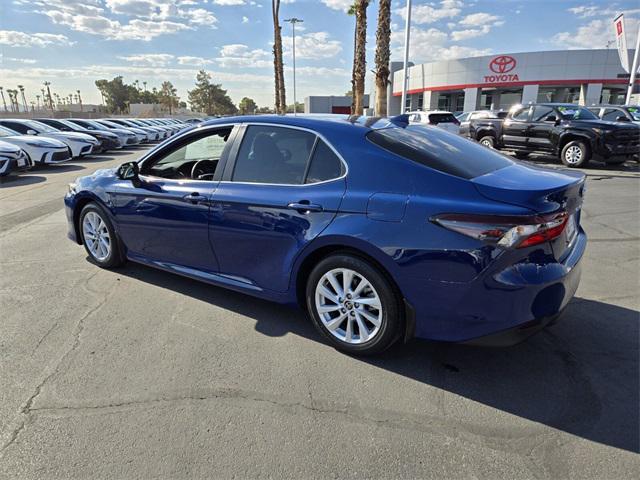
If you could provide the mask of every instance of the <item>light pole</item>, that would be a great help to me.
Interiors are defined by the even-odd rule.
[[[407,0],[406,11],[405,39],[404,59],[403,66],[403,81],[401,101],[401,114],[405,113],[406,107],[406,99],[408,83],[408,60],[409,48],[410,32],[411,10],[411,0]]]
[[[296,74],[295,51],[295,27],[296,23],[303,23],[304,20],[293,17],[292,18],[283,20],[286,22],[291,23],[292,27],[292,43],[293,65],[293,97],[294,101],[293,105],[293,109],[294,117],[297,113],[296,88]]]

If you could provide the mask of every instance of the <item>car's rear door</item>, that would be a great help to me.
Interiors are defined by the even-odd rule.
[[[220,266],[220,273],[257,288],[281,292],[287,291],[293,263],[298,253],[323,230],[327,227],[335,216],[346,188],[346,165],[335,150],[322,138],[313,131],[281,125],[251,124],[245,126],[238,136],[222,179],[212,196],[210,235]]]
[[[537,105],[533,107],[531,119],[527,132],[528,142],[528,149],[545,152],[554,152],[554,145],[558,143],[552,138],[555,134],[555,124],[559,117],[559,113],[555,112],[553,108],[545,105]]]
[[[527,132],[529,125],[528,121],[531,108],[528,105],[513,112],[513,114],[507,117],[502,124],[502,142],[504,146],[513,148],[524,149],[527,147],[528,139]]]

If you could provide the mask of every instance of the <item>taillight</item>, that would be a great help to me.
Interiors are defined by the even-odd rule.
[[[565,228],[569,217],[566,212],[560,212],[551,215],[526,217],[461,214],[446,214],[433,217],[431,221],[445,228],[482,241],[493,243],[506,248],[521,248],[534,246],[554,239],[561,235]]]

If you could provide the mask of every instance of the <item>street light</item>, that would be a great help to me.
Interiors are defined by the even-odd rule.
[[[286,22],[291,23],[292,27],[292,31],[293,33],[292,38],[293,42],[292,43],[293,65],[293,99],[294,97],[293,109],[294,117],[297,113],[296,90],[296,74],[295,51],[295,23],[303,23],[303,20],[294,17],[292,18],[283,20]]]
[[[410,32],[411,10],[411,0],[407,0],[406,11],[405,39],[404,59],[403,68],[403,81],[401,101],[401,114],[405,113],[406,107],[406,99],[408,83],[408,62],[409,46]]]

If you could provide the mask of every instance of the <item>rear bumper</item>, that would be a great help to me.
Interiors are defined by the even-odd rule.
[[[573,297],[578,287],[581,274],[581,259],[586,248],[587,238],[581,229],[569,253],[559,262],[550,260],[553,255],[540,249],[537,253],[538,260],[508,265],[498,272],[492,270],[468,283],[431,282],[404,294],[416,313],[415,337],[451,342],[467,342],[492,345],[508,345],[519,342],[542,328],[557,317]]]

